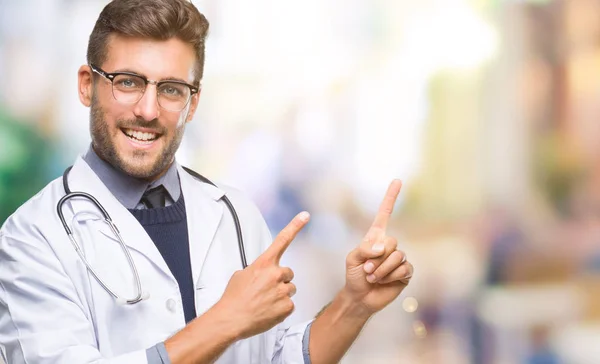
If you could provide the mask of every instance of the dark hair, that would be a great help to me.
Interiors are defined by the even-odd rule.
[[[193,46],[196,53],[197,61],[194,71],[195,83],[199,82],[203,75],[205,51],[205,40],[209,26],[207,19],[190,1],[184,0],[112,0],[101,12],[89,39],[87,53],[88,64],[94,64],[100,66],[107,60],[107,46],[111,34],[115,34],[132,37],[150,38],[156,40],[167,40],[171,38],[177,38]]]

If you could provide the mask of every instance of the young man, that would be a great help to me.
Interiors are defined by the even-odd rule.
[[[309,218],[308,213],[301,213],[272,241],[261,215],[254,206],[237,191],[204,183],[177,164],[174,157],[187,125],[197,108],[204,61],[204,43],[209,23],[190,2],[183,0],[114,0],[104,8],[89,39],[88,64],[79,68],[79,98],[90,110],[91,147],[64,176],[51,183],[9,218],[0,231],[0,346],[7,363],[309,363],[338,363],[369,318],[396,298],[408,283],[413,271],[404,254],[396,249],[396,239],[386,236],[386,226],[400,188],[400,181],[393,181],[367,236],[346,258],[346,284],[316,320],[292,327],[282,327],[281,323],[294,309],[291,297],[295,292],[292,269],[278,266],[280,257]],[[239,247],[234,218],[223,205],[227,196],[238,214],[245,249]],[[243,270],[239,255],[247,256],[250,265]],[[79,192],[65,200],[60,200],[70,191]],[[103,219],[111,216],[114,226]]]

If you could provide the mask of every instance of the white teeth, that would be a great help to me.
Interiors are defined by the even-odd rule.
[[[148,141],[156,139],[157,135],[153,133],[149,133],[137,131],[129,129],[125,129],[125,134],[131,137],[140,141]]]

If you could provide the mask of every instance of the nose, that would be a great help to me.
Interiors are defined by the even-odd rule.
[[[157,97],[157,93],[156,86],[149,84],[146,89],[142,97],[135,106],[134,113],[137,117],[147,121],[151,121],[159,117],[159,107]]]

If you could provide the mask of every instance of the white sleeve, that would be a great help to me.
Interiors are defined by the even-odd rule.
[[[310,364],[308,353],[308,337],[309,331],[307,328],[313,320],[288,327],[281,324],[264,334],[271,335],[268,340],[269,344],[268,353],[273,355],[268,355],[271,359],[271,364]],[[247,239],[247,252],[249,259],[249,264],[270,246],[273,240],[271,233],[260,211],[256,205],[246,198],[236,190],[228,189],[228,194],[232,199],[238,211],[243,212],[242,219],[242,228],[245,228],[244,235]]]
[[[93,326],[86,314],[87,310],[79,298],[74,286],[48,243],[34,227],[29,226],[27,232],[19,231],[20,239],[8,236],[6,230],[8,223],[0,233],[0,346],[3,358],[7,364],[19,364],[34,363],[39,364],[64,363],[147,364],[146,350],[139,350],[108,359],[103,358],[97,347]]]
[[[308,351],[308,337],[312,321],[288,327],[287,329],[282,327],[277,330],[277,336],[274,353],[272,360],[272,364],[310,364],[310,357]]]

